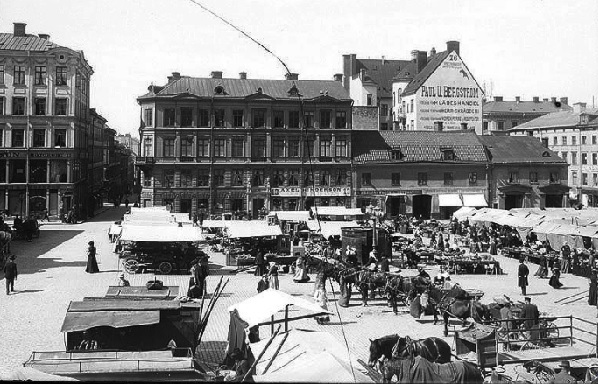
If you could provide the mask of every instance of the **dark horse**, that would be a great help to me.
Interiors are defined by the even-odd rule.
[[[483,375],[479,368],[474,364],[470,362],[462,360],[442,364],[431,362],[417,355],[416,357],[404,359],[392,359],[387,361],[384,365],[382,374],[384,383],[390,383],[393,376],[396,375],[399,383],[473,383],[471,384],[483,383]]]
[[[378,339],[370,340],[370,354],[368,362],[369,366],[373,367],[378,360],[382,357],[388,359],[397,358],[404,358],[416,356],[421,356],[430,361],[435,362],[449,362],[451,359],[451,347],[442,339],[433,337],[417,340],[413,340],[408,337],[401,337],[397,334],[393,335],[388,335]]]
[[[448,326],[450,317],[460,318],[464,327],[468,318],[472,318],[476,321],[483,322],[493,320],[488,307],[475,300],[467,294],[468,293],[460,288],[454,289],[443,295],[442,291],[432,286],[429,290],[429,295],[432,300],[437,303],[437,307],[443,317],[444,325],[444,337],[448,336]]]

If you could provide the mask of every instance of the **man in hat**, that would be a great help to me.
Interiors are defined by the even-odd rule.
[[[532,328],[533,328],[539,324],[539,311],[536,305],[531,303],[531,297],[525,297],[525,303],[522,307],[519,317],[522,319],[525,319],[523,323],[525,331],[528,333],[528,338],[531,338],[531,332]]]
[[[570,364],[568,360],[563,360],[559,365],[561,368],[560,372],[554,375],[553,379],[549,382],[550,384],[555,383],[577,383],[577,380],[570,373]]]
[[[561,248],[562,262],[562,270],[561,268],[562,273],[569,273],[571,249],[566,240]]]
[[[6,287],[6,294],[9,295],[11,291],[14,292],[14,282],[17,278],[18,272],[16,263],[14,262],[15,258],[15,255],[11,255],[9,261],[5,265],[3,270],[5,275]]]
[[[521,289],[522,295],[526,296],[526,288],[528,284],[528,280],[529,270],[527,266],[524,264],[525,260],[524,258],[520,258],[520,262],[518,270],[518,285]]]
[[[119,279],[118,286],[123,287],[130,286],[130,285],[129,281],[125,278],[125,274],[121,272],[119,275]]]

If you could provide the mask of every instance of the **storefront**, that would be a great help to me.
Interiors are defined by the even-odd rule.
[[[279,187],[277,188],[271,188],[270,192],[271,200],[271,210],[278,211],[291,211],[300,209],[300,203],[303,198],[305,202],[303,207],[306,211],[313,206],[341,206],[350,207],[351,187],[309,187],[305,188],[297,187]]]

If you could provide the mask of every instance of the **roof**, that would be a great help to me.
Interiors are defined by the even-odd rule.
[[[553,101],[548,101],[535,102],[531,101],[490,101],[483,104],[483,114],[516,114],[520,113],[527,114],[544,114],[561,111],[562,110],[569,110],[573,108],[565,104],[559,104],[558,108]]]
[[[110,311],[142,311],[165,310],[178,310],[181,306],[179,301],[173,300],[146,300],[120,299],[116,300],[112,298],[93,298],[80,301],[71,301],[68,308],[67,312],[87,312]]]
[[[261,220],[254,220],[250,221],[242,220],[224,220],[225,230],[230,238],[236,238],[258,237],[267,236],[277,236],[282,235],[282,231],[278,225],[268,225],[268,222]]]
[[[427,65],[419,72],[407,86],[403,92],[403,96],[409,95],[415,93],[419,88],[434,72],[437,68],[446,58],[450,52],[444,51],[439,53],[428,59]]]
[[[306,221],[310,219],[310,215],[309,211],[271,211],[268,216],[277,216],[278,219],[282,221],[292,221],[299,222]]]
[[[581,112],[575,112],[572,108],[570,110],[555,112],[544,115],[525,123],[519,125],[513,128],[509,130],[512,131],[538,128],[559,127],[572,127],[579,124]],[[598,116],[598,108],[586,108],[583,113],[591,116],[590,121],[595,121]]]
[[[409,64],[404,67],[401,70],[393,79],[394,81],[398,80],[407,79],[411,80],[414,78],[416,69],[416,64],[414,61],[410,61]]]
[[[226,78],[222,79],[182,77],[168,84],[156,93],[151,92],[138,98],[139,99],[152,98],[158,96],[172,97],[177,95],[188,94],[204,97],[229,98],[244,98],[248,96],[258,96],[258,88],[262,89],[261,97],[268,98],[297,100],[297,96],[292,96],[288,93],[295,84],[301,96],[306,100],[327,96],[339,100],[350,101],[349,94],[340,81],[326,80],[282,80],[260,79],[240,79]],[[219,84],[224,90],[224,94],[216,95],[214,90]]]
[[[94,327],[105,326],[116,328],[121,328],[133,326],[158,324],[160,321],[160,311],[106,311],[84,312],[72,312],[68,311],[66,315],[60,332],[71,332],[84,331]]]
[[[311,206],[311,210],[314,214],[316,213],[321,216],[327,216],[331,215],[340,216],[346,216],[363,215],[361,208],[347,208],[343,206],[319,206],[321,207]]]
[[[489,150],[491,163],[550,163],[566,165],[567,161],[561,158],[553,151],[544,147],[538,138],[526,136],[495,136],[477,136],[481,143]]]
[[[14,36],[14,34],[8,33],[0,33],[0,50],[29,51],[45,52],[51,49],[59,47],[57,44],[51,42],[47,39],[41,38],[37,36],[29,34],[24,36]]]
[[[409,162],[448,162],[442,159],[442,150],[450,148],[454,151],[457,163],[470,162],[486,162],[487,158],[484,148],[473,131],[448,131],[444,132],[430,131],[366,131],[361,132],[353,132],[353,145],[354,161],[358,163],[372,162],[389,162],[393,161],[402,163]],[[401,150],[402,160],[392,160],[392,150]]]
[[[379,86],[378,93],[378,97],[392,97],[392,83],[393,79],[403,68],[412,62],[409,60],[400,60],[364,59],[356,59],[356,73],[359,74],[362,69],[366,69],[366,76]]]
[[[307,226],[309,230],[313,231],[327,239],[331,236],[342,236],[342,228],[355,228],[362,227],[355,221],[323,221],[311,220],[307,222]]]
[[[167,224],[163,226],[143,226],[139,225],[131,226],[124,224],[120,237],[120,241],[136,241],[159,242],[195,242],[203,240],[204,236],[201,232],[201,228],[197,227],[181,227],[169,225]]]

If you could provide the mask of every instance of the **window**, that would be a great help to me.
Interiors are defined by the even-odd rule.
[[[572,152],[571,155],[571,163],[572,165],[576,165],[577,163],[577,152]]]
[[[593,145],[597,144],[597,136],[593,135],[595,136],[592,136],[592,143]]]
[[[383,104],[380,105],[380,115],[384,117],[388,116],[388,104],[383,103]]]
[[[347,157],[347,140],[345,139],[341,139],[337,138],[335,142],[335,156],[338,157]]]
[[[200,169],[198,175],[197,185],[200,186],[209,186],[209,173],[207,169]]]
[[[562,136],[562,145],[567,145],[567,138],[566,136]]]
[[[331,184],[331,176],[330,171],[326,170],[321,170],[320,173],[320,186],[330,186]]]
[[[163,143],[163,156],[166,157],[174,157],[175,155],[175,138],[164,138]]]
[[[182,107],[180,108],[181,120],[181,127],[192,127],[193,125],[193,108],[191,107]]]
[[[34,114],[37,115],[46,115],[46,98],[35,98],[34,103]]]
[[[559,183],[560,181],[560,173],[558,172],[550,172],[549,177],[549,182],[552,183]]]
[[[265,161],[266,155],[266,140],[262,138],[258,138],[253,140],[252,145],[252,159],[260,161]]]
[[[460,125],[462,130],[467,130],[468,128],[468,124],[466,123],[461,123]]]
[[[454,150],[450,149],[444,149],[446,150],[442,150],[443,158],[443,160],[448,161],[455,160],[455,154]]]
[[[305,173],[304,182],[304,186],[312,186],[314,185],[314,181],[313,172],[311,171],[306,171]]]
[[[276,128],[284,128],[284,111],[280,110],[274,110],[273,113],[273,127]]]
[[[265,119],[266,111],[265,109],[252,109],[252,127],[255,128],[265,127],[266,121]]]
[[[46,83],[47,71],[46,66],[35,66],[35,75],[34,84],[37,85],[45,85]]]
[[[233,138],[232,141],[231,156],[234,157],[244,157],[244,140],[241,138]]]
[[[571,136],[571,143],[572,145],[576,145],[576,136]]]
[[[5,84],[4,80],[5,76],[5,69],[4,65],[0,65],[0,85],[4,85]]]
[[[414,101],[412,98],[410,101],[410,112],[413,113],[414,109]]]
[[[512,128],[513,128],[517,126],[518,126],[518,121],[512,121],[512,126],[511,124]]]
[[[338,129],[346,128],[346,111],[338,111],[336,112],[335,121],[335,127]]]
[[[331,128],[331,110],[321,110],[320,113],[320,128],[323,129],[327,129]]]
[[[11,146],[14,147],[24,147],[24,129],[13,129],[12,132],[12,141]]]
[[[146,157],[150,157],[153,156],[152,145],[152,138],[150,137],[145,137],[144,140],[144,154]]]
[[[451,172],[445,172],[444,175],[444,185],[447,186],[452,186],[453,184],[453,173]]]
[[[394,160],[401,160],[405,157],[404,156],[401,151],[402,150],[397,149],[393,149],[391,152],[391,159]]]
[[[508,182],[511,183],[518,183],[519,181],[519,175],[518,171],[510,171],[509,173],[509,177]]]
[[[474,186],[477,185],[477,172],[470,172],[469,175],[468,179],[469,183],[470,186]]]
[[[242,169],[233,169],[232,174],[231,182],[232,186],[241,186],[244,184],[243,181],[243,173],[244,173]]]
[[[402,101],[402,104],[400,108],[400,113],[403,113],[403,111],[406,111],[406,102],[404,101]]]
[[[217,157],[226,157],[226,139],[215,139],[214,142],[214,156]]]
[[[166,127],[173,127],[175,124],[175,109],[173,108],[165,108],[163,112],[163,126]]]
[[[145,125],[148,126],[152,126],[153,124],[153,110],[152,108],[148,108],[144,110],[145,116]]]
[[[243,121],[244,111],[242,110],[233,110],[233,127],[243,127]]]
[[[35,160],[31,159],[29,162],[29,183],[47,183],[47,173],[48,167],[47,160],[43,159],[44,160]]]
[[[181,187],[192,187],[192,174],[191,170],[182,170],[180,174],[180,179]]]
[[[588,163],[588,154],[586,153],[582,153],[581,156],[581,161],[583,165],[587,165]]]
[[[588,174],[586,173],[582,173],[582,185],[588,185]]]
[[[573,185],[576,185],[577,183],[577,173],[576,171],[572,171],[572,181]]]
[[[592,165],[598,165],[598,154],[596,153],[592,153]]]
[[[299,185],[300,173],[299,169],[291,169],[289,171],[288,186],[297,186]]]
[[[548,148],[548,138],[541,138],[541,142],[543,147],[546,148]],[[546,151],[545,153],[547,153]]]
[[[201,127],[208,127],[210,122],[209,121],[209,114],[208,110],[204,109],[199,109],[198,112],[198,125]]]
[[[194,137],[192,136],[188,136],[186,137],[181,137],[180,156],[183,157],[193,157]]]
[[[582,143],[583,144],[587,144],[587,138],[584,134],[584,137],[583,135],[581,139]]]
[[[361,176],[361,185],[371,185],[371,173],[362,173]]]
[[[33,134],[33,147],[45,147],[46,130],[44,129],[34,129]]]
[[[391,184],[394,186],[400,186],[401,184],[401,180],[400,173],[392,173],[391,176]]]
[[[346,185],[347,175],[345,170],[343,169],[339,169],[336,171],[335,182],[337,186],[341,186]]]
[[[263,186],[264,184],[264,170],[260,169],[256,170],[254,170],[252,180],[252,185],[257,186]]]
[[[488,131],[488,121],[484,121],[483,124],[483,130],[484,132]]]
[[[214,185],[217,186],[224,186],[224,172],[226,172],[222,169],[215,169],[214,172]]]
[[[567,151],[563,151],[561,157],[566,160],[568,161],[568,153]]]
[[[594,173],[593,174],[593,184],[594,186],[598,185],[598,174]]]
[[[143,186],[146,187],[151,187],[152,180],[152,176],[150,171],[144,171],[143,174]]]
[[[278,187],[284,185],[284,181],[285,179],[283,170],[275,170],[273,173],[271,180],[271,186],[274,187]]]
[[[497,124],[497,130],[502,130],[500,131],[504,130],[504,121],[498,121]]]
[[[18,65],[14,67],[14,73],[13,84],[16,85],[25,85],[25,66],[20,66]]]
[[[367,106],[372,106],[372,94],[367,94],[366,99],[367,100],[366,103]]]
[[[214,109],[214,127],[223,127],[225,126],[224,121],[224,117],[225,113],[224,109]]]
[[[531,171],[529,174],[529,179],[530,183],[538,183],[538,172],[534,171]]]
[[[289,139],[288,142],[288,157],[299,157],[300,155],[300,141],[297,139]]]
[[[427,185],[428,177],[427,173],[423,172],[419,172],[418,175],[418,185],[421,186],[425,186]]]
[[[380,130],[388,130],[388,123],[381,123]]]
[[[207,139],[199,139],[198,142],[198,152],[197,156],[200,157],[208,157],[210,156],[209,151],[209,140]]]
[[[326,138],[322,137],[321,139],[320,137],[320,157],[329,157],[331,158],[333,156],[332,151],[332,143],[331,138]]]
[[[3,115],[5,115],[5,99],[4,97],[0,97],[0,116]]]
[[[12,112],[13,115],[25,115],[25,98],[23,97],[13,97],[13,101]]]
[[[55,115],[61,115],[63,116],[68,114],[67,110],[68,108],[68,99],[64,98],[56,98],[55,101]]]
[[[291,128],[299,128],[300,117],[299,112],[300,111],[289,111],[289,118],[288,127]]]
[[[274,138],[272,142],[272,157],[278,158],[285,157],[285,140],[282,138]]]
[[[312,111],[306,111],[304,114],[304,123],[306,128],[313,128],[314,124],[314,112]]]
[[[558,139],[555,135],[553,138],[553,145],[558,145]]]
[[[63,86],[67,85],[67,67],[65,66],[57,66],[56,69],[56,85],[59,86]]]
[[[175,175],[174,170],[164,170],[163,177],[163,187],[168,188],[174,187],[174,181]]]

